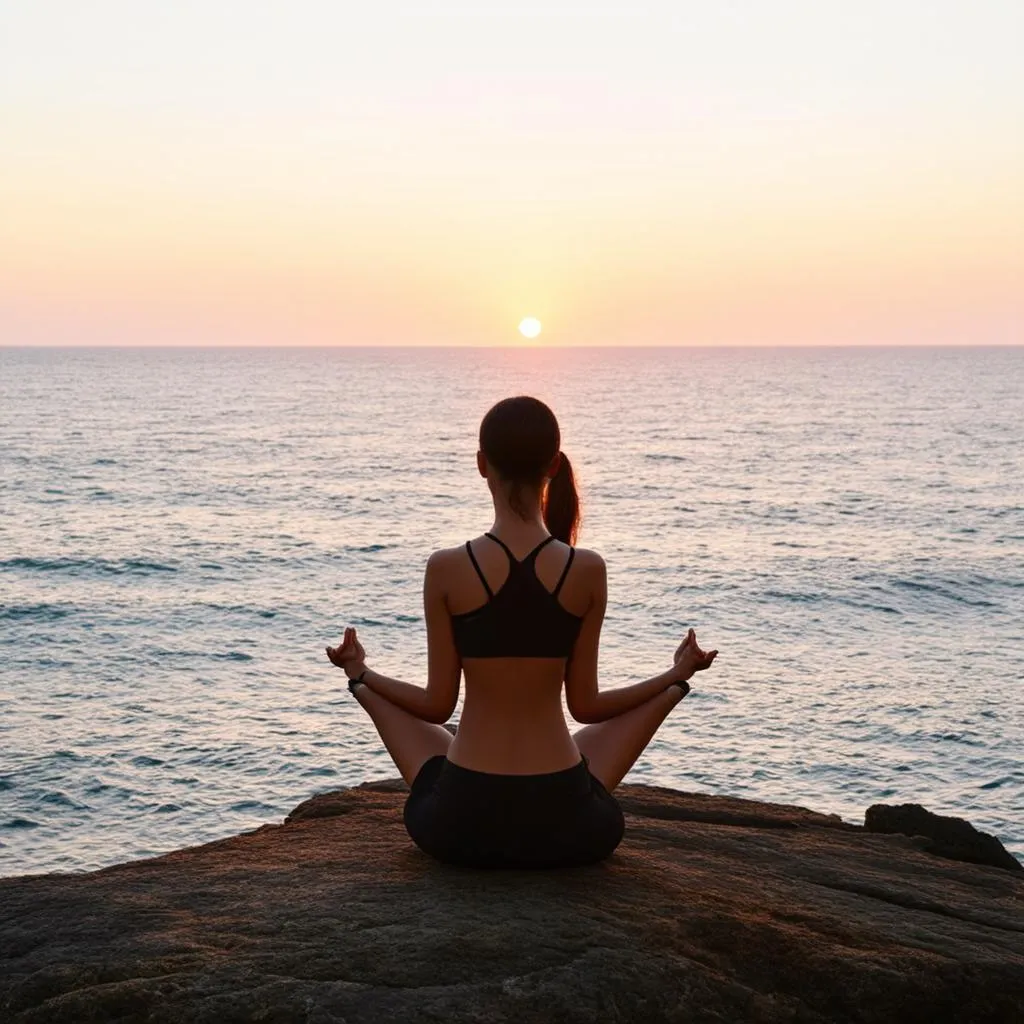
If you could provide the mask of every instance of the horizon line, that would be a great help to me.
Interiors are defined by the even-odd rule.
[[[508,350],[529,352],[546,351],[640,350],[644,351],[690,349],[712,350],[725,349],[775,350],[780,349],[922,349],[937,348],[960,349],[1007,349],[1024,347],[1024,340],[1007,342],[966,342],[790,343],[593,344],[569,345],[489,344],[410,344],[406,343],[352,344],[224,344],[211,343],[153,344],[9,344],[0,342],[0,350],[94,351],[99,350],[160,351],[189,350],[245,351],[258,350],[288,351],[357,350],[406,350],[421,351],[444,350]]]

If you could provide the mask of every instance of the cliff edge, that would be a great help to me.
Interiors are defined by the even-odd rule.
[[[322,795],[299,806],[286,821],[232,838],[90,873],[0,878],[0,1020],[9,1021],[294,1022],[475,1022],[792,1022],[1018,1022],[1024,1019],[1024,872],[951,859],[948,842],[900,834],[886,813],[878,833],[803,809],[629,784],[615,790],[627,818],[626,838],[610,860],[592,867],[538,873],[473,871],[438,865],[413,846],[401,823],[405,784],[389,780]]]

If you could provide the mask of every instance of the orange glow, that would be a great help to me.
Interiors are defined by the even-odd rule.
[[[526,311],[545,325],[536,345],[1024,342],[1024,150],[1001,134],[956,148],[933,134],[854,145],[811,125],[781,141],[752,133],[709,145],[697,156],[677,144],[663,143],[657,159],[601,166],[595,139],[586,135],[537,150],[460,149],[426,133],[411,136],[410,161],[397,163],[384,137],[370,136],[355,151],[339,143],[300,150],[261,133],[224,140],[208,129],[189,139],[186,161],[164,137],[176,127],[111,116],[80,131],[7,115],[0,125],[28,143],[0,171],[0,324],[4,342],[268,344],[522,344],[514,328]]]

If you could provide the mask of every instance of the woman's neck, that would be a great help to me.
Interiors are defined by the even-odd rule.
[[[503,505],[496,502],[494,520],[491,532],[503,537],[514,538],[518,537],[527,538],[533,537],[542,532],[548,533],[539,503],[535,507],[531,505],[526,519],[519,515],[507,505]]]

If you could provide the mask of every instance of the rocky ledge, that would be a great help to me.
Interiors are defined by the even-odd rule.
[[[1024,873],[1008,854],[1003,867],[949,859],[954,856],[981,857],[962,828],[913,809],[872,811],[878,832],[798,808],[626,785],[615,791],[627,816],[626,838],[611,859],[594,867],[537,873],[469,871],[436,864],[414,847],[401,824],[404,783],[387,780],[320,796],[300,806],[284,823],[214,843],[86,874],[0,878],[0,1019],[5,1021],[326,1022],[644,1022],[1018,1022],[1024,1019]]]

